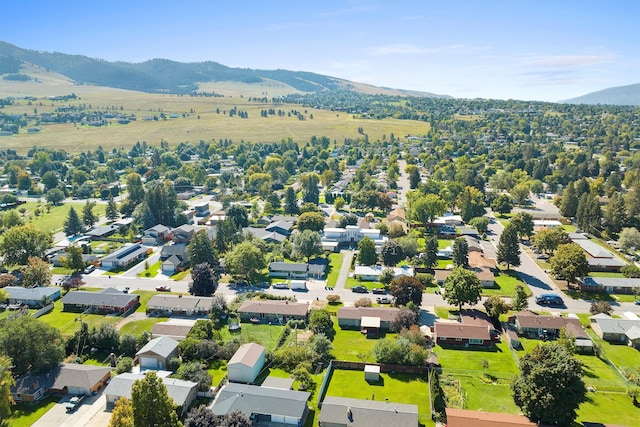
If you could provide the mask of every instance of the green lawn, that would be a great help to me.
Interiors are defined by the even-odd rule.
[[[509,297],[513,295],[516,284],[522,284],[528,295],[531,295],[531,291],[529,289],[517,276],[515,272],[500,271],[500,274],[495,276],[496,288],[483,288],[482,295],[485,296],[495,295]]]
[[[601,348],[604,353],[614,365],[618,366],[618,369],[629,368],[637,368],[640,364],[640,353],[638,350],[623,344],[613,344],[599,338],[592,329],[587,329],[587,331],[591,337]]]
[[[437,265],[433,268],[438,269],[446,269],[448,266],[453,264],[453,261],[450,259],[438,259],[437,261]]]
[[[509,379],[502,379],[492,382],[478,376],[456,376],[455,379],[459,381],[463,391],[465,409],[516,414],[522,413],[513,401]],[[486,397],[491,396],[491,398]]]
[[[80,320],[85,323],[88,324],[89,328],[96,327],[103,323],[115,324],[122,319],[120,316],[95,314],[83,314],[72,312],[62,312],[63,305],[61,299],[54,303],[54,309],[38,319],[60,330],[63,335],[73,335],[80,327]]]
[[[364,286],[366,287],[370,290],[374,288],[381,288],[385,286],[385,285],[379,282],[367,281],[361,281],[353,277],[348,277],[345,283],[345,287],[346,289],[350,289],[355,286]]]
[[[349,370],[335,369],[325,396],[347,397],[361,399],[373,399],[379,401],[384,401],[388,398],[390,402],[418,405],[419,422],[424,425],[433,426],[430,416],[429,389],[427,381],[423,378],[416,375],[395,373],[382,373],[380,382],[371,384],[365,381],[363,372],[358,370]]]
[[[485,372],[498,378],[503,379],[511,379],[518,371],[516,363],[506,342],[496,343],[494,348],[490,350],[455,348],[444,348],[437,346],[434,348],[434,352],[437,356],[444,373],[454,375],[479,376]],[[483,371],[482,363],[485,359],[488,363],[488,367]]]
[[[8,420],[8,426],[15,427],[28,427],[32,425],[54,406],[59,400],[59,398],[51,396],[52,397],[46,397],[35,404],[19,403],[12,408],[12,413]],[[0,420],[0,425],[5,425],[1,422]]]
[[[147,269],[137,275],[137,277],[146,278],[152,278],[156,276],[159,272],[163,263],[160,260],[155,263],[151,265],[149,265]]]
[[[157,323],[167,321],[169,317],[154,317],[145,319],[133,321],[125,324],[120,330],[121,335],[127,334],[131,334],[137,337],[141,335],[145,331],[151,332],[152,326]]]
[[[344,330],[338,327],[334,318],[334,329],[336,333],[333,340],[333,349],[332,353],[337,360],[353,361],[360,362],[375,362],[375,357],[373,353],[373,349],[378,341],[378,339],[367,338],[357,330]],[[385,337],[394,339],[397,334],[387,333]]]
[[[150,300],[152,296],[159,294],[161,292],[154,291],[136,290],[131,293],[140,295],[140,304],[136,310],[136,312],[146,312],[147,306],[148,301]]]
[[[330,260],[327,272],[327,286],[335,286],[338,278],[341,267],[342,267],[343,257],[341,253],[331,253],[329,256],[329,260]]]
[[[579,409],[577,421],[581,423],[586,422],[596,422],[610,424],[629,426],[639,426],[639,409],[633,406],[632,400],[624,393],[596,392],[587,394],[588,402],[582,404]]]
[[[183,271],[179,272],[178,272],[170,276],[170,278],[176,281],[179,281],[183,279],[188,275],[189,275],[191,270],[190,268]]]
[[[20,206],[26,208],[25,218],[29,218],[28,222],[32,223],[37,229],[54,233],[62,230],[64,222],[68,215],[70,208],[73,207],[80,214],[86,202],[73,202],[51,207],[50,211],[47,214],[45,202],[28,202]],[[93,209],[93,213],[98,217],[105,214],[106,204],[96,204]],[[39,208],[43,213],[36,217],[34,211]]]
[[[231,334],[226,326],[220,330],[224,341],[228,341],[234,339],[239,339],[244,343],[253,342],[257,343],[265,347],[269,351],[275,350],[278,343],[277,341],[280,337],[283,326],[275,325],[262,324],[242,323],[240,332]]]

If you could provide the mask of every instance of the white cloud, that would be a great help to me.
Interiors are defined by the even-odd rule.
[[[544,68],[564,68],[589,66],[608,62],[613,58],[612,55],[554,55],[548,56],[532,57],[525,61],[528,66]]]

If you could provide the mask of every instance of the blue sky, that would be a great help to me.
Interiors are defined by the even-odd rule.
[[[90,0],[0,0],[0,39],[25,48],[85,55],[104,59],[138,62],[153,58],[165,58],[186,62],[212,60],[226,65],[252,68],[305,70],[380,86],[416,90],[469,98],[522,99],[556,101],[613,86],[640,83],[640,0],[506,0],[376,1],[244,0],[240,1]]]

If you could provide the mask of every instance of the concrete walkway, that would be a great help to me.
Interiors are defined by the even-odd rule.
[[[352,250],[342,250],[341,253],[343,257],[343,260],[340,272],[335,285],[335,289],[344,289],[346,282],[348,278],[352,260],[355,255],[356,251]]]

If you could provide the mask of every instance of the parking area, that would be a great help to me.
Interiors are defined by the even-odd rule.
[[[106,397],[99,393],[97,395],[86,398],[82,404],[78,409],[71,413],[66,412],[65,404],[71,399],[72,395],[68,395],[63,398],[36,422],[32,425],[35,427],[82,427],[86,426],[99,427],[107,427],[112,412],[106,410]]]

